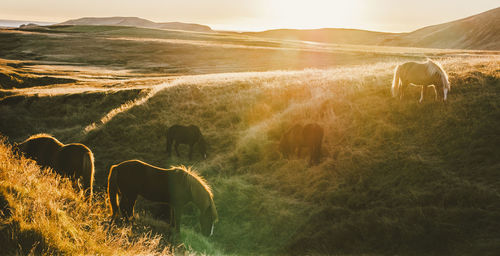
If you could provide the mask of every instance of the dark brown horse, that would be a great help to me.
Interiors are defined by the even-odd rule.
[[[207,156],[206,151],[206,143],[200,130],[197,126],[193,125],[187,126],[178,125],[174,125],[167,129],[167,140],[166,145],[167,156],[170,157],[172,150],[172,144],[174,144],[175,150],[178,157],[180,156],[178,149],[179,144],[185,144],[189,145],[189,159],[192,159],[193,149],[195,144],[198,144],[199,150],[205,160]]]
[[[148,200],[168,203],[173,213],[171,223],[175,228],[176,232],[180,233],[180,224],[183,206],[192,201],[200,210],[200,222],[202,234],[209,236],[213,234],[213,230],[214,224],[218,219],[217,211],[213,199],[213,195],[210,188],[202,177],[182,166],[165,169],[153,166],[138,160],[129,160],[112,166],[109,173],[108,182],[108,196],[111,207],[111,213],[114,219],[121,215],[128,219],[133,216],[134,207],[138,194]]]
[[[25,157],[35,160],[37,164],[44,168],[49,167],[54,169],[54,159],[56,158],[57,152],[65,145],[59,141],[55,138],[49,135],[45,134],[37,134],[30,137],[24,141],[18,144],[15,144],[15,148],[25,155]]]
[[[83,187],[86,191],[87,196],[91,199],[93,191],[94,167],[94,158],[90,149],[83,144],[75,143],[65,145],[52,136],[45,134],[36,134],[16,146],[19,151],[23,153],[25,157],[35,160],[37,164],[44,168],[49,167],[62,176],[71,178],[76,181],[81,180]]]
[[[282,135],[279,146],[280,150],[285,157],[289,157],[296,153],[299,158],[301,155],[301,149],[305,147],[309,149],[310,157],[309,164],[315,164],[319,163],[321,154],[321,148],[323,137],[324,132],[322,127],[315,123],[311,123],[304,126],[296,124],[290,128],[287,132]]]

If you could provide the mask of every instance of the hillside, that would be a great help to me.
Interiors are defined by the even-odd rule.
[[[171,22],[156,23],[148,20],[136,17],[87,17],[83,18],[69,20],[55,25],[93,25],[116,26],[126,26],[147,28],[162,29],[181,30],[201,32],[214,32],[209,26],[191,23]]]
[[[6,76],[0,79],[0,85],[4,88],[16,87],[21,88],[35,86],[36,83],[18,83],[10,77],[22,76],[51,77],[39,85],[57,84],[64,81],[51,78],[77,79],[79,86],[83,83],[92,85],[95,79],[106,80],[110,85],[133,78],[144,79],[154,78],[163,79],[174,76],[234,72],[259,72],[273,70],[298,70],[310,68],[325,68],[342,66],[371,64],[382,61],[409,60],[420,60],[425,57],[442,56],[453,57],[467,55],[486,55],[495,53],[484,51],[460,50],[382,46],[369,46],[342,44],[326,44],[263,38],[230,33],[201,33],[189,31],[167,30],[120,26],[72,25],[44,26],[30,26],[20,29],[0,29],[0,58],[13,61],[0,71]],[[0,67],[5,63],[1,60]]]
[[[168,76],[233,72],[280,70],[294,70],[308,68],[324,68],[334,66],[372,63],[385,59],[392,59],[407,55],[422,56],[422,50],[397,47],[376,49],[347,46],[317,46],[305,43],[289,42],[240,35],[216,33],[204,33],[118,26],[72,25],[33,27],[16,30],[0,30],[0,58],[12,60],[23,60],[32,65],[57,65],[56,69],[67,71],[89,69],[118,70],[114,76],[140,76],[145,73],[149,76]],[[426,54],[446,54],[442,51],[429,50]],[[76,72],[69,72],[73,75],[83,74]],[[30,74],[35,72],[30,70]]]
[[[389,38],[401,36],[400,34],[379,32],[353,29],[333,28],[325,28],[321,29],[311,29],[307,30],[287,29],[281,29],[269,30],[261,32],[246,32],[240,33],[245,35],[268,38],[277,38],[287,40],[296,40],[316,42],[342,44],[374,45],[378,45]]]
[[[462,19],[442,24],[426,27],[412,32],[403,36],[395,42],[385,42],[389,44],[402,45],[417,47],[444,48],[479,49],[496,50],[500,50],[500,7],[479,14]]]
[[[498,168],[500,112],[498,106],[500,79],[497,56],[485,57],[460,57],[439,59],[449,73],[452,86],[448,104],[427,101],[418,105],[418,88],[409,88],[409,101],[401,102],[390,96],[389,89],[395,62],[387,61],[379,63],[319,70],[255,72],[181,76],[137,93],[117,92],[111,93],[63,93],[56,95],[21,95],[14,101],[4,100],[0,102],[0,131],[7,136],[10,142],[19,141],[36,132],[52,133],[63,141],[83,142],[95,153],[97,190],[103,190],[109,166],[127,159],[137,158],[159,166],[182,164],[194,166],[211,184],[220,218],[212,237],[207,239],[198,234],[196,210],[188,206],[182,228],[182,241],[189,251],[210,254],[338,254],[361,255],[371,254],[424,255],[494,255],[499,251],[500,231],[500,179]],[[276,149],[281,134],[295,122],[317,122],[326,129],[321,164],[309,167],[305,158],[283,159]],[[197,154],[191,162],[184,157],[165,158],[165,129],[176,123],[199,125],[209,145],[208,159],[204,162]],[[141,200],[138,206],[138,222],[143,223],[160,234],[165,234],[165,223],[161,217],[161,206]],[[181,145],[181,155],[186,156],[188,150]]]
[[[77,81],[71,78],[65,77],[66,78],[61,77],[49,76],[45,73],[43,75],[24,72],[20,69],[18,67],[22,65],[17,61],[7,61],[0,58],[0,90],[2,89],[23,88],[37,86],[43,86],[55,84],[64,84],[73,83]],[[0,95],[1,98],[1,92]]]
[[[173,255],[164,237],[150,233],[149,230],[136,226],[118,226],[110,224],[109,213],[103,200],[104,194],[96,194],[97,200],[91,203],[86,201],[82,191],[75,191],[68,179],[62,179],[48,170],[42,170],[31,160],[20,158],[12,153],[11,147],[5,141],[3,135],[0,139],[0,246],[2,255],[136,255]]]
[[[425,27],[409,33],[386,33],[352,29],[337,29],[331,28],[308,30],[282,29],[259,32],[246,32],[242,34],[260,37],[299,40],[340,44],[338,43],[372,45],[386,45],[414,47],[437,48],[464,49],[500,50],[500,7],[485,12],[462,19],[442,24]]]

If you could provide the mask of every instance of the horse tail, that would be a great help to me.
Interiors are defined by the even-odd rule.
[[[108,179],[108,189],[107,187],[108,198],[111,208],[111,215],[114,216],[118,215],[119,211],[118,210],[117,196],[118,192],[117,179],[117,171],[114,171],[115,165],[113,165],[110,169]]]
[[[394,98],[395,97],[397,96],[397,91],[399,90],[400,82],[400,76],[401,66],[399,65],[395,68],[394,72],[394,76],[391,89],[391,92]]]
[[[82,170],[82,175],[84,179],[84,182],[85,188],[88,192],[89,198],[91,200],[93,195],[93,191],[94,173],[95,172],[94,165],[94,160],[92,152],[88,151],[84,154],[84,156]]]

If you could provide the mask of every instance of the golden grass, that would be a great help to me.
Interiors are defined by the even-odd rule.
[[[103,194],[98,194],[94,202],[85,201],[82,191],[75,191],[69,180],[61,178],[47,169],[41,170],[33,161],[14,156],[10,148],[3,139],[0,143],[0,196],[7,202],[7,206],[1,209],[5,215],[0,215],[1,232],[11,232],[13,241],[6,240],[1,242],[3,253],[24,253],[32,251],[37,254],[42,253],[80,255],[96,254],[101,255],[171,255],[169,247],[162,244],[160,236],[155,236],[150,233],[136,234],[131,226],[118,227],[110,224]],[[39,235],[32,236],[33,241],[23,240],[26,233],[34,233]]]
[[[212,238],[204,239],[197,232],[197,213],[187,210],[182,228],[184,243],[196,252],[240,254],[265,253],[380,253],[384,254],[469,252],[476,250],[493,251],[496,231],[480,231],[487,226],[498,227],[492,220],[496,217],[498,194],[494,188],[497,181],[489,155],[492,147],[482,135],[490,136],[497,121],[483,119],[494,114],[497,109],[495,85],[500,78],[498,56],[438,58],[450,76],[451,88],[449,101],[445,106],[430,100],[418,105],[418,87],[410,88],[408,101],[400,102],[389,95],[393,69],[402,60],[395,58],[374,64],[295,71],[252,72],[181,76],[156,86],[147,96],[108,108],[98,108],[97,125],[81,135],[88,123],[81,119],[70,134],[47,125],[47,132],[73,137],[90,146],[96,155],[97,183],[104,183],[108,166],[123,160],[136,158],[161,166],[194,164],[212,186],[220,219]],[[325,128],[322,162],[316,166],[309,166],[304,158],[283,159],[277,151],[277,143],[282,132],[295,122],[317,122]],[[205,161],[166,157],[164,135],[167,127],[176,123],[199,125],[209,144],[209,159]],[[141,214],[136,220],[163,231],[166,223]],[[155,207],[143,202],[138,211],[154,212]],[[28,116],[25,120],[38,122],[46,117]],[[63,114],[46,118],[64,120]],[[29,106],[18,104],[16,111]],[[64,102],[61,98],[52,102]]]

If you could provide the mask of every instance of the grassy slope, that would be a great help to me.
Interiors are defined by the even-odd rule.
[[[0,89],[4,89],[21,88],[37,86],[43,86],[53,84],[58,84],[73,83],[77,80],[65,78],[60,78],[48,76],[28,74],[19,72],[19,69],[15,68],[20,64],[18,62],[12,61],[7,62],[7,61],[0,59]]]
[[[185,81],[183,85],[165,89],[144,104],[118,116],[100,129],[92,132],[83,140],[105,159],[118,161],[136,157],[161,166],[185,163],[185,159],[165,160],[163,135],[166,127],[175,123],[194,123],[201,126],[211,146],[211,160],[194,164],[215,186],[217,204],[221,213],[221,220],[214,238],[216,246],[227,252],[278,252],[283,251],[303,253],[308,251],[357,253],[448,252],[461,253],[494,252],[498,243],[499,195],[498,161],[493,157],[498,154],[498,96],[499,76],[497,68],[498,58],[467,67],[458,60],[446,62],[445,68],[452,72],[453,95],[449,104],[444,106],[433,102],[417,104],[417,90],[412,96],[414,100],[402,103],[389,98],[387,85],[391,79],[392,64],[337,70],[258,74],[245,76],[211,77],[205,80]],[[280,135],[291,123],[317,121],[326,128],[325,156],[321,165],[309,168],[304,160],[282,160],[275,149]]]
[[[118,91],[110,90],[106,92],[92,92],[77,94],[67,94],[51,96],[35,96],[16,95],[0,98],[1,111],[0,120],[0,132],[9,136],[11,142],[19,140],[25,135],[47,131],[52,132],[63,140],[70,139],[74,139],[75,134],[80,133],[84,126],[99,119],[105,113],[125,102],[133,100],[137,97],[142,96],[147,91],[135,90]]]
[[[16,131],[1,129],[13,140],[19,140],[34,132],[48,132],[63,138],[63,142],[78,141],[89,145],[96,155],[97,183],[103,186],[109,165],[128,159],[138,158],[156,165],[191,164],[202,173],[213,187],[220,216],[213,238],[207,239],[198,234],[195,210],[188,207],[184,222],[182,238],[186,246],[194,251],[212,253],[367,253],[402,254],[413,253],[494,254],[499,248],[500,228],[499,163],[495,156],[499,154],[499,81],[498,58],[464,59],[444,59],[444,68],[449,71],[452,88],[449,102],[445,105],[429,101],[418,105],[418,89],[411,88],[411,100],[400,102],[390,97],[388,87],[395,62],[339,69],[213,75],[182,78],[161,90],[144,103],[117,115],[108,122],[86,134],[80,133],[90,120],[67,117],[59,112],[36,115],[28,109],[27,99],[9,106],[1,105],[0,111],[14,111],[1,123],[10,121],[18,110],[25,114],[17,118]],[[319,122],[325,129],[324,156],[320,165],[309,168],[305,159],[282,159],[275,149],[280,135],[293,122]],[[176,123],[200,125],[210,145],[210,156],[207,161],[165,158],[165,128]],[[163,233],[165,224],[154,216],[162,207],[140,201],[139,220]],[[33,122],[46,123],[50,120],[69,120],[75,129],[66,130],[45,125],[40,127],[25,125]],[[103,96],[101,105],[88,112],[104,114],[117,104]],[[29,104],[57,103],[58,107],[67,106],[60,98],[39,98]],[[81,102],[86,102],[86,96],[72,100],[72,110]]]
[[[136,255],[169,254],[169,248],[162,239],[147,232],[137,232],[140,228],[127,226],[119,227],[109,224],[108,211],[104,202],[103,194],[96,194],[96,201],[91,203],[84,200],[83,192],[76,192],[69,181],[61,178],[47,170],[41,170],[33,161],[18,157],[13,155],[10,148],[2,138],[0,142],[0,246],[4,255],[52,254],[85,255],[91,254],[108,255]]]

